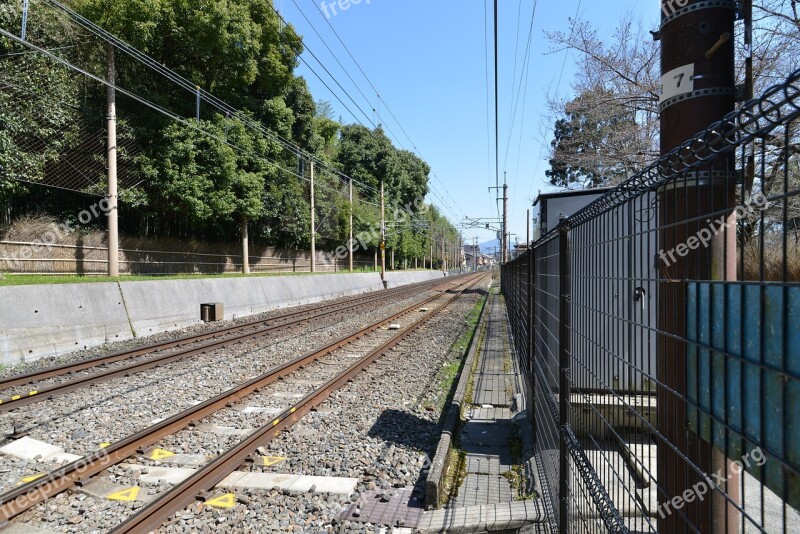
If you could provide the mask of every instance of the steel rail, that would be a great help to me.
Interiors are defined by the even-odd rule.
[[[382,292],[377,296],[371,293],[354,296],[342,301],[324,305],[311,309],[285,313],[270,318],[255,320],[232,326],[216,329],[210,332],[186,336],[176,339],[149,344],[144,346],[84,360],[77,362],[52,367],[42,370],[8,377],[0,380],[0,391],[88,369],[115,362],[210,339],[215,338],[259,325],[315,313],[333,308],[340,308],[345,309],[353,303],[379,300],[401,293],[411,292],[429,286],[433,287],[442,283],[442,279],[437,279],[432,281],[428,281],[396,288]]]
[[[379,296],[354,302],[344,306],[339,303],[332,309],[278,324],[266,326],[231,337],[168,354],[82,377],[41,389],[33,390],[24,395],[18,394],[6,399],[0,399],[0,414],[28,405],[49,400],[57,396],[113,379],[142,372],[149,369],[182,360],[192,356],[224,348],[250,340],[265,336],[273,332],[313,320],[348,311],[364,306],[393,299],[400,295],[417,293],[419,287],[388,295],[383,294]],[[305,310],[288,315],[306,314]],[[431,288],[437,287],[434,283]]]
[[[236,445],[201,468],[187,479],[164,493],[121,524],[109,531],[114,534],[120,534],[148,532],[156,530],[175,513],[183,509],[205,493],[209,491],[227,476],[245,463],[256,448],[267,443],[289,428],[364,370],[450,305],[469,287],[476,285],[483,276],[462,285],[461,289],[450,295],[446,302],[435,309],[427,312],[407,328],[361,358],[355,363],[306,396],[292,407],[285,410],[277,417],[245,438]]]
[[[183,411],[143,430],[107,446],[71,463],[56,469],[44,476],[16,487],[0,495],[0,528],[11,519],[38,504],[95,475],[108,468],[121,462],[145,448],[156,443],[165,437],[171,435],[253,393],[275,382],[293,371],[300,369],[408,314],[441,297],[441,295],[434,295],[399,312],[379,320],[366,327],[354,332],[271,370],[260,376],[238,385],[204,402]],[[451,286],[458,286],[449,280]]]

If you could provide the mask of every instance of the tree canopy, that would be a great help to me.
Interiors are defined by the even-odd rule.
[[[162,235],[190,239],[235,239],[248,221],[252,237],[265,245],[307,247],[310,239],[310,159],[297,153],[306,152],[317,160],[317,246],[332,249],[347,242],[350,211],[346,176],[356,181],[353,211],[357,232],[377,227],[380,183],[385,185],[387,213],[403,206],[421,212],[412,220],[400,222],[390,233],[390,244],[402,255],[421,255],[437,237],[431,227],[454,233],[455,229],[437,212],[420,210],[428,191],[429,166],[415,154],[396,148],[384,131],[335,120],[330,103],[314,100],[305,80],[294,72],[305,47],[295,29],[281,21],[271,0],[68,0],[66,4],[110,33],[148,55],[154,61],[148,64],[115,49],[110,57],[108,44],[71,21],[65,14],[44,4],[32,3],[28,26],[29,40],[104,79],[113,59],[116,84],[168,113],[159,113],[151,106],[117,93],[117,113],[124,145],[119,149],[131,187],[121,190],[121,230],[151,237]],[[84,191],[95,193],[103,190],[106,87],[40,55],[31,53],[7,39],[0,39],[0,69],[15,92],[0,91],[0,201],[9,206],[29,206],[30,186],[20,187],[19,180],[51,183],[69,154],[82,153],[83,161],[95,162]],[[20,2],[0,9],[0,27],[19,28],[21,16]],[[204,97],[197,122],[194,84],[240,112],[233,115]],[[163,64],[193,85],[185,88],[158,71]],[[52,208],[43,202],[38,209],[45,212]]]

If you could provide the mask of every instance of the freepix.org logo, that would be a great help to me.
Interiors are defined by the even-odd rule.
[[[373,0],[339,0],[329,1],[323,0],[320,5],[320,7],[328,20],[340,13],[349,10],[354,5],[358,5],[362,3],[371,4]]]
[[[685,7],[689,4],[689,0],[662,0],[661,5],[663,14],[668,17],[675,13],[679,9]]]

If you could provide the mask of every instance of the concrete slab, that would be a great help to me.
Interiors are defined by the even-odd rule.
[[[283,490],[287,490],[299,477],[299,475],[272,473],[238,472],[234,472],[229,475],[216,486],[222,488],[245,488],[266,491],[274,489]]]
[[[31,461],[37,459],[41,462],[53,462],[57,463],[72,462],[81,458],[81,456],[76,455],[65,452],[63,448],[25,436],[0,448],[0,453],[21,459]]]
[[[102,478],[91,480],[88,484],[79,487],[77,491],[99,499],[107,499],[110,495],[119,494],[131,489],[131,486],[127,487],[114,483]],[[155,499],[156,495],[147,492],[140,489],[132,500],[139,502],[148,502]]]
[[[263,407],[259,407],[249,406],[241,409],[239,411],[244,414],[248,415],[253,414],[276,415],[280,414],[283,410],[279,408]]]
[[[52,534],[52,530],[37,527],[30,523],[22,522],[15,522],[2,529],[3,534]]]
[[[469,419],[473,421],[482,421],[511,420],[513,413],[508,407],[495,407],[491,405],[476,407],[469,411]]]
[[[209,456],[198,454],[176,454],[159,460],[161,463],[175,465],[200,466],[205,464],[213,458],[213,456]]]
[[[348,496],[355,491],[358,479],[352,478],[307,476],[276,473],[242,472],[234,472],[218,484],[218,488],[237,488],[261,490],[265,491],[274,489],[296,493],[308,493],[313,491],[330,494]]]
[[[304,397],[305,395],[302,393],[277,392],[272,394],[272,397],[276,398],[289,399],[299,399]]]
[[[540,504],[534,500],[517,502],[466,507],[454,510],[447,509],[425,512],[420,522],[417,526],[417,531],[442,533],[449,532],[469,533],[480,532],[487,532],[517,529],[530,525],[543,523],[545,518]]]
[[[137,470],[146,471],[141,474],[139,479],[142,484],[149,484],[156,485],[160,482],[164,482],[175,485],[181,482],[192,475],[196,469],[186,468],[164,467],[153,467],[133,466],[125,466]],[[142,469],[137,469],[138,467]]]
[[[514,493],[509,482],[505,477],[498,475],[468,474],[457,496],[452,499],[448,506],[449,509],[454,510],[460,508],[485,504],[509,503],[514,500]]]
[[[242,429],[238,429],[234,427],[221,426],[207,423],[196,426],[196,430],[202,432],[208,432],[223,436],[246,436],[254,432],[256,430],[251,428]]]
[[[64,451],[62,449],[53,445],[42,442],[29,437],[24,437],[14,441],[7,445],[0,448],[0,453],[4,454],[25,460],[32,461],[36,458],[40,460],[44,460],[50,456]]]

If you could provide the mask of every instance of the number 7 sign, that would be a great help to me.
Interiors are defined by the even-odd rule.
[[[695,64],[688,64],[670,71],[663,75],[661,79],[660,96],[659,103],[685,93],[690,93],[694,91],[694,82]]]

